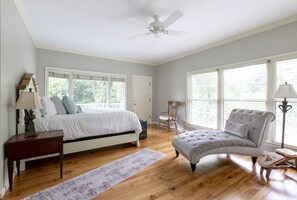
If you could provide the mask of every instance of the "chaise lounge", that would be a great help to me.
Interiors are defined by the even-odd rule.
[[[263,154],[265,145],[270,127],[271,122],[274,121],[275,117],[273,113],[253,110],[233,109],[226,123],[224,131],[216,130],[196,130],[187,132],[180,134],[173,139],[172,144],[175,149],[177,158],[181,152],[181,154],[190,161],[192,171],[195,172],[196,164],[205,156],[213,154],[227,153],[245,155],[251,156],[253,164],[257,162],[257,157]]]

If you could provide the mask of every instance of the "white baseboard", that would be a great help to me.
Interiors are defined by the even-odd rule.
[[[3,198],[6,192],[6,188],[4,186],[1,190],[0,197],[0,199],[4,199]]]

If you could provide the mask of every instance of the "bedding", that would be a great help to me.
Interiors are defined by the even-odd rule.
[[[130,131],[135,131],[136,135],[138,136],[142,130],[140,122],[136,114],[132,112],[123,110],[113,109],[104,109],[100,110],[90,110],[75,114],[60,115],[56,115],[49,117],[37,119],[34,120],[35,127],[36,131],[42,131],[57,130],[62,129],[64,132],[64,141],[87,137],[102,135],[106,135],[116,133],[120,133]]]

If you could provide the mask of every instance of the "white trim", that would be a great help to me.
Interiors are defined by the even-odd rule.
[[[76,54],[95,57],[112,60],[127,62],[139,64],[143,64],[153,66],[157,66],[176,60],[195,54],[204,51],[238,40],[263,32],[282,26],[293,22],[297,21],[297,15],[281,20],[272,23],[255,29],[253,30],[242,33],[211,44],[205,46],[186,53],[179,56],[175,56],[171,58],[158,62],[145,62],[127,59],[106,56],[102,56],[94,54],[81,51],[70,50],[66,49],[53,47],[45,45],[38,43],[37,39],[25,14],[20,0],[13,0],[27,29],[34,43],[37,48],[50,50],[63,52]]]
[[[129,59],[122,58],[109,56],[104,56],[92,53],[80,51],[71,50],[62,48],[51,47],[47,45],[42,45],[38,44],[37,47],[37,48],[42,49],[55,51],[67,53],[76,54],[80,55],[93,57],[110,60],[117,61],[132,63],[137,64],[141,64],[151,66],[156,66],[159,65],[155,63],[145,62]]]
[[[168,59],[155,64],[156,65],[160,65],[177,60],[178,60],[185,57],[201,52],[226,44],[251,36],[255,35],[259,33],[263,32],[280,27],[281,26],[297,21],[297,15],[295,15],[295,16],[284,19],[256,29],[234,36],[230,37],[215,43],[202,47],[179,56],[175,56],[174,58],[170,58]]]
[[[151,83],[150,92],[150,100],[151,98],[150,105],[150,118],[148,122],[146,123],[152,123],[152,100],[153,102],[152,93],[152,86],[153,88],[152,77],[150,76],[134,75],[132,75],[132,102],[131,100],[132,104],[132,109],[134,113],[134,78],[147,78],[149,79]]]
[[[27,30],[29,34],[30,35],[33,42],[36,47],[39,48],[39,42],[38,44],[37,39],[33,31],[32,30],[31,26],[28,19],[27,18],[24,12],[24,10],[22,5],[21,2],[20,4],[21,0],[13,0],[20,15]]]
[[[3,199],[7,189],[9,188],[3,187],[2,187],[0,195],[0,199]]]

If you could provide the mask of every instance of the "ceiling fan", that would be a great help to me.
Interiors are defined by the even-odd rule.
[[[155,38],[159,38],[161,33],[162,34],[177,36],[181,36],[186,34],[187,33],[182,31],[168,30],[167,28],[183,16],[183,14],[179,11],[174,11],[166,20],[162,21],[164,22],[160,21],[160,16],[158,15],[154,15],[153,17],[154,21],[147,27],[149,32],[138,34],[130,37],[127,39],[133,39],[144,36],[149,35],[154,35]]]

